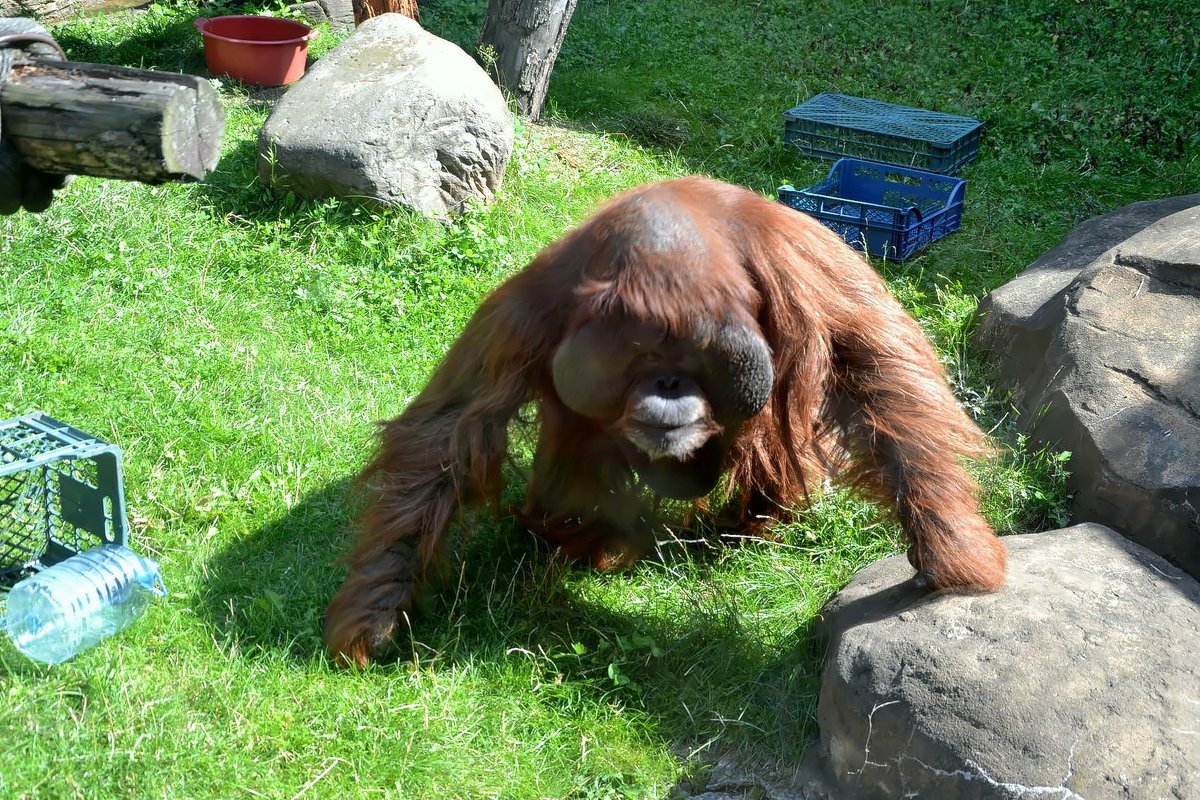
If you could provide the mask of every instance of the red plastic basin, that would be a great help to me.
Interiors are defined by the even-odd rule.
[[[315,38],[319,32],[306,25],[292,20],[258,16],[223,16],[196,19],[194,25],[202,34],[208,70],[215,75],[225,75],[248,84],[264,86],[281,86],[297,80],[305,70],[308,42]]]

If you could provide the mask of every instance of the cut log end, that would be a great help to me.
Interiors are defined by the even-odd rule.
[[[201,179],[219,163],[224,127],[224,120],[218,94],[206,80],[195,78],[194,87],[175,92],[164,114],[163,159],[166,173],[196,180]]]

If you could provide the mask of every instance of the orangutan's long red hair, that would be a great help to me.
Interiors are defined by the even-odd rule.
[[[529,401],[538,403],[539,441],[521,521],[571,554],[606,567],[628,563],[652,546],[654,521],[642,498],[642,483],[685,498],[708,490],[719,472],[734,489],[747,527],[765,513],[778,516],[803,503],[826,476],[855,486],[894,510],[911,542],[910,562],[934,589],[997,590],[1005,578],[1005,549],[978,514],[975,486],[959,460],[985,452],[984,435],[958,407],[933,347],[864,259],[821,223],[746,190],[697,177],[641,187],[621,195],[546,250],[486,299],[418,397],[400,416],[381,425],[379,450],[362,475],[374,498],[362,521],[362,535],[346,560],[350,575],[327,609],[324,638],[341,661],[362,665],[392,634],[441,551],[444,533],[466,507],[498,503],[510,422]],[[679,458],[663,456],[671,447],[692,448]]]

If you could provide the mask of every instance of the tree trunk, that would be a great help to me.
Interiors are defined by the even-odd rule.
[[[419,12],[417,0],[352,0],[352,4],[356,26],[361,24],[368,19],[386,13],[399,13],[419,22]]]
[[[535,122],[540,116],[554,64],[564,39],[571,16],[578,0],[490,0],[479,39],[480,48],[491,47],[494,54],[482,56],[487,66],[493,70],[498,83],[515,96],[520,113]]]

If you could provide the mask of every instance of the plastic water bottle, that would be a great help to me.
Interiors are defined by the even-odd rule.
[[[24,579],[13,587],[7,598],[6,622],[8,633],[17,649],[30,658],[50,664],[63,662],[127,627],[144,613],[153,596],[166,596],[158,564],[121,545],[106,544],[76,555]]]

